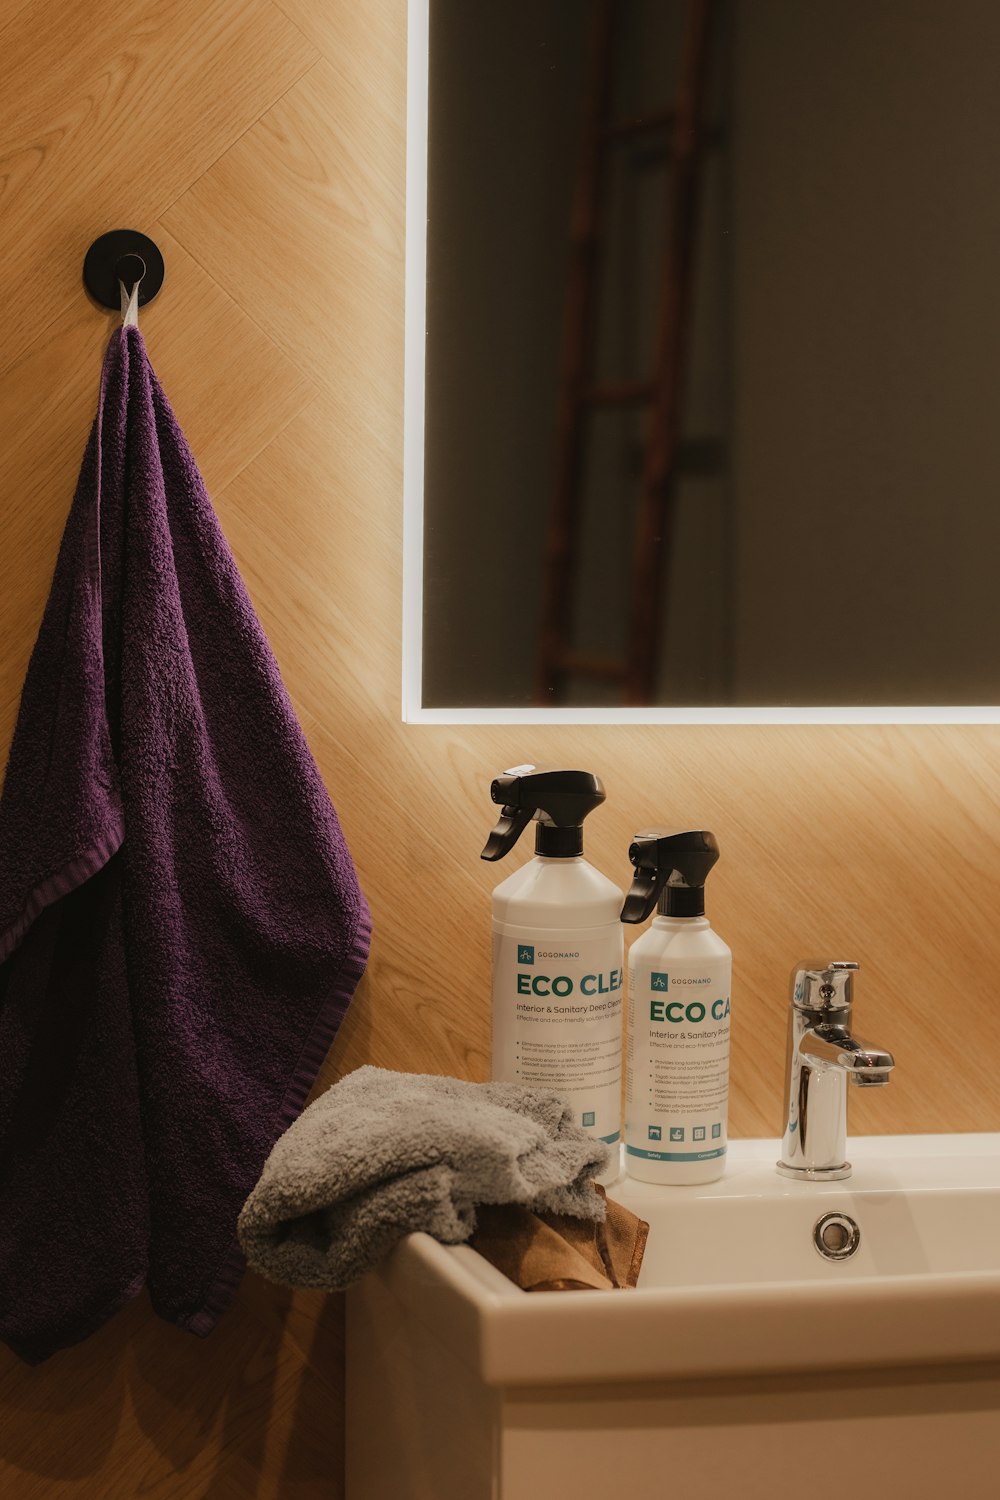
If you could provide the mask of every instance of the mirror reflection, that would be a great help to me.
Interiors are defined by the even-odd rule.
[[[425,707],[700,706],[998,704],[999,625],[993,603],[1000,531],[1000,427],[995,414],[1000,335],[997,57],[1000,53],[1000,8],[980,0],[511,0],[430,0],[423,665]]]

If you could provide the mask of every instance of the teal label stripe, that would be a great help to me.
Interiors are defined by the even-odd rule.
[[[626,1143],[626,1154],[654,1161],[685,1162],[701,1161],[720,1157],[726,1154],[726,1147],[696,1152],[670,1152],[652,1151],[631,1146]]]
[[[601,1140],[609,1145],[617,1143],[620,1139],[621,1131],[619,1130],[612,1134],[600,1137]]]

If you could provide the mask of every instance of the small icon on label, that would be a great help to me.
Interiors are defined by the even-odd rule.
[[[683,1141],[685,1137],[685,1132],[683,1127],[671,1127],[669,1133],[669,1137],[671,1141]]]
[[[585,1127],[591,1127],[595,1125],[596,1119],[595,1112],[591,1111],[587,1111],[582,1114],[582,1125]]]
[[[705,1140],[706,1136],[706,1130],[705,1126],[693,1127],[692,1136],[693,1140]]]
[[[668,988],[668,973],[652,971],[650,978],[651,990],[666,991]]]
[[[527,944],[518,945],[518,963],[534,964],[534,946]]]
[[[713,1139],[717,1139],[721,1137],[721,1123],[712,1124],[711,1131],[711,1135]]]
[[[655,1125],[648,1126],[648,1138],[654,1141],[658,1141],[662,1140],[662,1127]]]

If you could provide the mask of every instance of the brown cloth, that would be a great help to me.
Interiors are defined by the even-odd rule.
[[[564,1215],[534,1213],[517,1204],[477,1206],[477,1228],[468,1243],[511,1280],[526,1291],[634,1288],[638,1279],[649,1228],[647,1223],[608,1198],[600,1184],[594,1184],[596,1192],[606,1201],[606,1216],[600,1223]]]

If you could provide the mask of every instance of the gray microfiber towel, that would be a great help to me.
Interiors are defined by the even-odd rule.
[[[277,1142],[240,1216],[238,1231],[249,1265],[275,1282],[338,1291],[364,1275],[407,1233],[422,1230],[448,1245],[467,1241],[476,1227],[476,1204],[520,1204],[532,1209],[600,1221],[606,1209],[590,1180],[608,1164],[609,1148],[574,1125],[571,1112],[558,1095],[503,1083],[474,1084],[447,1077],[399,1073],[368,1066],[353,1072],[314,1101]]]
[[[89,1335],[146,1285],[156,1314],[196,1334],[208,1333],[235,1290],[243,1267],[236,1220],[276,1139],[302,1108],[365,966],[371,921],[341,829],[193,460],[134,326],[113,333],[104,362],[98,409],[24,688],[0,806],[0,1339],[31,1363]]]

